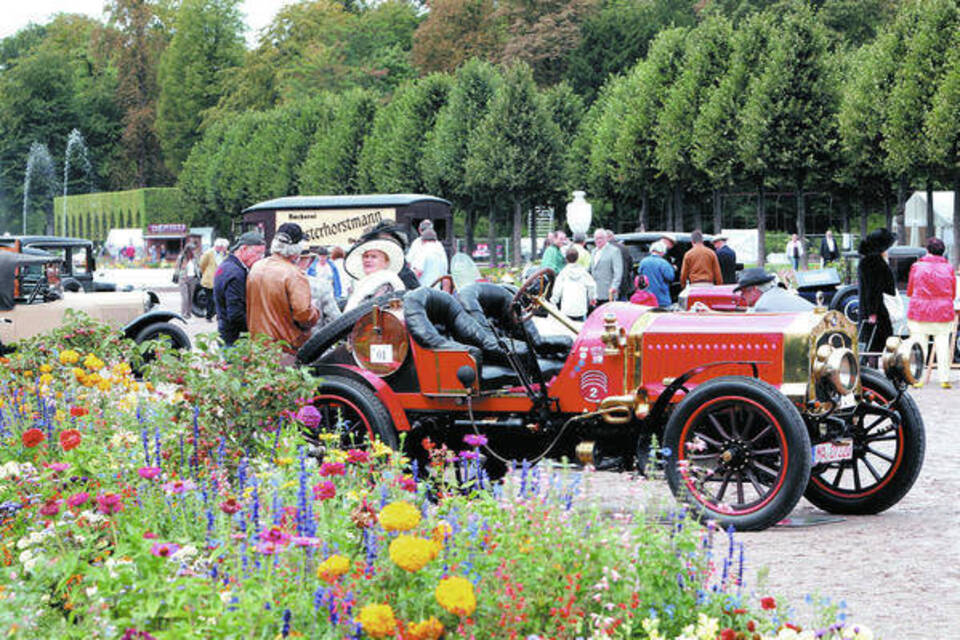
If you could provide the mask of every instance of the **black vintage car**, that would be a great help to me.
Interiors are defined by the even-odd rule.
[[[101,292],[117,290],[116,284],[95,280],[96,261],[93,242],[87,239],[71,237],[39,235],[0,236],[0,247],[8,247],[15,252],[30,253],[38,250],[62,259],[60,273],[64,289],[70,291]]]

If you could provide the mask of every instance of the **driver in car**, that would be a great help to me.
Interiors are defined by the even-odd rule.
[[[748,268],[741,272],[734,292],[740,292],[751,312],[774,312],[809,311],[815,307],[812,303],[778,286],[775,275],[768,273],[762,268]]]

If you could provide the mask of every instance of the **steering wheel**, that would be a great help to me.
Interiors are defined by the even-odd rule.
[[[455,286],[453,276],[449,274],[444,274],[437,278],[430,286],[430,288],[437,288],[438,283],[441,290],[452,294],[455,290]]]
[[[511,303],[511,312],[518,324],[529,320],[546,299],[547,293],[556,275],[553,269],[548,267],[543,267],[535,272],[526,279],[516,292]],[[520,311],[519,317],[517,313],[518,307]]]

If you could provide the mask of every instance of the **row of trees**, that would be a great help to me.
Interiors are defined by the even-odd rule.
[[[220,216],[221,225],[252,201],[294,193],[428,192],[451,199],[463,215],[466,238],[471,246],[478,219],[492,235],[496,221],[511,221],[510,231],[518,241],[525,209],[536,204],[562,205],[572,189],[585,187],[600,205],[600,222],[620,228],[722,228],[722,197],[731,192],[755,194],[757,226],[765,231],[767,192],[788,193],[796,200],[795,230],[807,232],[807,200],[811,192],[832,192],[844,213],[860,211],[861,231],[865,231],[868,210],[883,210],[889,223],[910,187],[954,183],[960,175],[960,66],[960,13],[954,0],[923,0],[905,5],[874,39],[855,49],[840,47],[820,14],[802,1],[751,14],[737,22],[721,14],[706,16],[697,26],[666,29],[654,38],[645,57],[621,75],[611,76],[590,106],[566,81],[538,89],[535,69],[523,62],[505,68],[472,59],[453,74],[437,73],[402,84],[384,105],[371,90],[357,90],[244,116],[212,127],[192,152],[179,183],[207,217]],[[272,125],[292,118],[299,125]]]

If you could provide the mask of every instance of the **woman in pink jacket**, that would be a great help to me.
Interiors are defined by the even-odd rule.
[[[927,254],[912,265],[909,276],[907,294],[910,298],[907,316],[910,332],[926,350],[929,340],[929,336],[933,335],[936,352],[938,378],[943,388],[950,388],[950,367],[952,360],[952,351],[949,338],[956,322],[954,307],[954,300],[956,296],[956,281],[953,269],[943,256],[945,248],[942,240],[932,236],[926,243]]]

